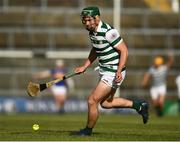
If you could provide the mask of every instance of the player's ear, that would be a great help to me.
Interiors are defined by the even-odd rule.
[[[97,14],[94,18],[94,19],[99,20],[100,20],[100,16],[98,15]]]
[[[96,15],[94,18],[97,24],[98,23],[100,22],[100,16]]]

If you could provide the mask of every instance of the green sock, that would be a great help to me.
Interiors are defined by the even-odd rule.
[[[138,112],[140,110],[141,104],[141,103],[137,101],[133,101],[133,105],[132,108],[136,109]]]

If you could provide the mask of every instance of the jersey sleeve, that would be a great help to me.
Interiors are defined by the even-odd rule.
[[[110,46],[117,47],[123,40],[120,36],[117,30],[116,29],[112,29],[108,31],[105,36],[107,41],[112,45]]]

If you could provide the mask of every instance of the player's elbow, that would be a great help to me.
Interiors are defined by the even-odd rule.
[[[125,43],[123,41],[119,46],[118,48],[120,53],[126,55],[127,58],[128,56],[128,49]]]
[[[125,57],[127,61],[128,55],[128,49],[126,47],[122,49],[121,52],[121,56],[123,54]]]

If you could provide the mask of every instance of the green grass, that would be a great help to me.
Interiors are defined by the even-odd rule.
[[[85,141],[124,141],[128,140],[133,141],[152,141],[156,140],[160,141],[167,140],[165,141],[176,140],[176,141],[180,140],[180,116],[167,116],[163,118],[158,118],[152,115],[148,124],[146,125],[142,124],[141,116],[137,115],[122,115],[118,114],[100,115],[99,119],[95,128],[92,136],[78,136],[70,135],[72,131],[76,131],[85,126],[86,120],[86,114],[68,114],[64,115],[44,114],[39,115],[35,114],[29,114],[3,115],[1,113],[0,120],[0,140],[7,141],[41,141]],[[40,131],[32,131],[32,125],[37,122],[40,126]]]

